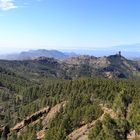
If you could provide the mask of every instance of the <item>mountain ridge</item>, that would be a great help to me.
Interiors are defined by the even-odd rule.
[[[51,50],[41,49],[37,49],[39,50],[34,50],[24,51],[19,53],[13,54],[2,55],[1,54],[0,59],[11,60],[29,60],[34,59],[38,57],[53,57],[57,59],[64,59],[72,56],[76,56],[78,55],[72,52],[68,53],[67,53],[56,50]]]
[[[94,77],[96,76],[108,78],[128,78],[136,76],[140,76],[140,62],[136,61],[129,60],[124,57],[123,56],[118,54],[108,56],[100,57],[91,56],[87,55],[75,56],[63,59],[58,59],[51,57],[47,57],[43,56],[32,59],[26,60],[14,60],[10,61],[6,60],[0,60],[0,67],[1,67],[14,73],[14,72],[20,75],[21,76],[27,75],[27,78],[32,76],[32,79],[34,76],[34,79],[38,79],[39,76],[43,78],[44,77],[68,79],[74,79],[78,77],[86,77],[84,76],[90,77]]]

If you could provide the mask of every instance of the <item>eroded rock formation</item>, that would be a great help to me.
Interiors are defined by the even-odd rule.
[[[26,119],[19,123],[15,125],[15,127],[11,130],[18,132],[26,126],[30,124],[31,123],[32,123],[41,117],[45,114],[49,112],[50,108],[51,107],[47,107],[45,108],[44,108],[35,113],[28,117]]]

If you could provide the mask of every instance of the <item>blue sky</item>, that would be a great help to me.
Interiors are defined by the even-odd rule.
[[[126,51],[134,51],[137,47],[138,52],[140,45],[137,44],[140,43],[140,0],[0,0],[0,53],[4,53],[15,52],[25,50],[43,48],[49,49],[70,50],[111,50],[113,49],[118,50],[122,49]],[[136,47],[133,47],[133,44],[136,44]]]

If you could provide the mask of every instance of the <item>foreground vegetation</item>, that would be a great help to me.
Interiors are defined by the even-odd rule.
[[[101,79],[81,78],[77,80],[52,80],[46,81],[39,85],[35,83],[29,83],[14,76],[11,80],[6,73],[6,78],[3,73],[1,76],[1,87],[0,94],[1,112],[0,121],[1,125],[7,125],[11,128],[18,122],[28,116],[42,108],[46,106],[50,106],[51,107],[62,101],[68,101],[66,107],[59,112],[55,118],[46,126],[46,133],[45,140],[65,140],[70,133],[77,128],[94,120],[100,117],[103,113],[99,104],[103,104],[113,109],[118,114],[118,119],[111,118],[110,116],[106,116],[102,122],[98,121],[91,131],[89,135],[89,140],[95,139],[100,140],[105,139],[116,140],[120,140],[126,139],[126,135],[129,131],[134,130],[138,133],[140,133],[140,114],[139,110],[140,102],[139,103],[140,95],[140,85],[138,81],[130,80],[113,80]],[[40,123],[35,126],[31,126],[27,127],[24,133],[17,138],[17,134],[13,133],[8,139],[11,140],[20,139],[24,140],[26,139],[31,140],[36,139],[36,132],[40,130],[45,126]],[[6,137],[3,132],[0,137]]]

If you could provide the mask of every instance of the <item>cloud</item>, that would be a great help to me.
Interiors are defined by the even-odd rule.
[[[18,8],[18,6],[16,6],[13,0],[0,0],[0,9],[5,11],[13,9]]]

